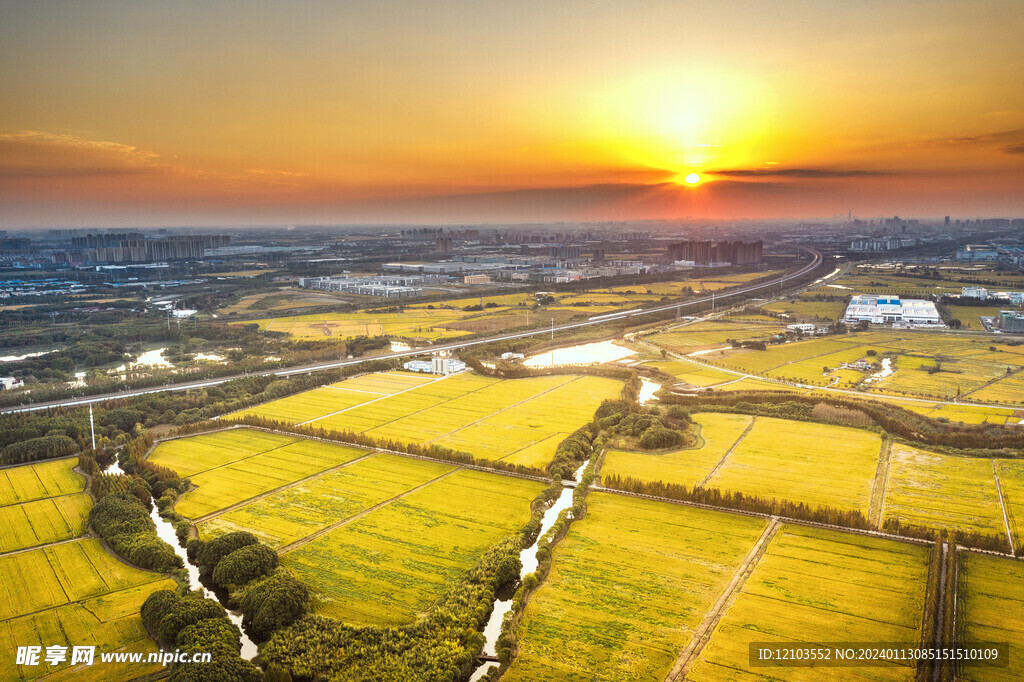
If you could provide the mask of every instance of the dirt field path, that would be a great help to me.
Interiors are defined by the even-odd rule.
[[[706,476],[698,483],[696,487],[704,487],[723,465],[728,458],[746,437],[753,428],[758,417],[754,416],[748,425],[733,444],[720,459]]]
[[[1015,543],[1008,517],[1005,500],[1001,490],[1001,484],[999,476],[998,465],[996,460],[992,460],[993,471],[997,494],[999,499],[1004,522],[1004,526],[1010,548],[1010,553],[1014,552]]]
[[[282,555],[306,544],[334,530],[357,520],[383,507],[388,505],[461,470],[463,467],[457,467],[433,479],[381,502],[356,514],[336,522],[308,536],[297,541],[279,548],[278,553]]]
[[[682,651],[666,678],[666,682],[683,682],[690,669],[709,640],[725,612],[729,608],[745,582],[766,550],[768,545],[782,525],[777,517],[773,516],[760,537],[736,571],[730,583],[695,631],[692,639]]]
[[[275,494],[301,485],[309,481],[329,474],[353,464],[364,460],[376,454],[375,450],[361,456],[334,466],[325,470],[315,473],[301,479],[241,501],[219,510],[194,519],[192,523],[200,523],[220,516],[224,514],[258,501]]]
[[[872,496],[869,509],[868,520],[872,526],[878,530],[881,526],[883,509],[890,469],[891,456],[893,444],[889,438],[884,438],[881,446],[872,489]]]

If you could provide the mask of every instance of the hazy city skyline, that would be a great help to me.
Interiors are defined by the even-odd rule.
[[[380,3],[0,2],[0,227],[382,222],[410,223],[697,218],[724,219],[896,214],[974,216],[1024,214],[1024,15],[1016,2],[818,2],[787,0],[769,5],[757,2]]]

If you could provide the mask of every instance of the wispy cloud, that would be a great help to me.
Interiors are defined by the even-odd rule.
[[[0,132],[0,176],[11,178],[79,177],[154,173],[163,167],[157,153],[115,142],[91,140],[77,135],[28,130]]]
[[[854,170],[811,168],[760,168],[756,169],[731,169],[708,171],[710,175],[740,178],[756,178],[760,177],[777,178],[822,179],[891,175],[892,172],[872,170]]]

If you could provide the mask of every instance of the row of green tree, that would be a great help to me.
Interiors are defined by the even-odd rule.
[[[944,422],[925,416],[890,403],[841,397],[826,397],[771,391],[739,391],[695,396],[672,394],[661,397],[663,403],[681,405],[693,410],[743,413],[805,421],[819,421],[814,414],[815,407],[820,404],[860,413],[869,418],[873,426],[908,442],[938,448],[971,451],[980,455],[1000,457],[1019,457],[1024,451],[1024,430],[1011,426],[996,424],[968,424]]]
[[[137,422],[149,428],[159,424],[186,425],[335,382],[358,373],[390,370],[397,366],[397,360],[379,360],[341,368],[284,378],[272,375],[248,377],[201,389],[177,392],[157,392],[129,398],[111,400],[94,406],[96,432],[99,450],[104,438],[110,439],[112,449],[116,449],[132,438],[131,431]],[[0,464],[16,464],[69,455],[89,449],[91,436],[88,407],[70,407],[36,411],[0,414]],[[105,455],[98,451],[93,454],[98,461],[103,461]]]

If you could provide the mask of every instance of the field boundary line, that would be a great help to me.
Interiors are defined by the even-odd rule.
[[[451,470],[437,477],[361,511],[332,524],[312,534],[294,542],[277,549],[279,556],[290,552],[339,528],[357,520],[388,505],[438,481],[462,470],[461,466],[456,466]]]
[[[891,466],[891,456],[894,443],[891,438],[885,437],[881,445],[873,484],[868,516],[868,522],[873,525],[876,529],[880,529]],[[881,488],[879,489],[879,480],[881,480]]]
[[[28,552],[45,549],[54,546],[79,541],[90,537],[89,533],[83,533],[73,537],[23,548],[0,553],[0,558],[2,558]]]
[[[296,434],[290,434],[299,440],[297,440],[281,445],[250,455],[242,457],[236,460],[201,471],[190,474],[185,477],[190,479],[195,476],[197,476],[244,461],[256,457],[293,445],[301,441],[301,437]],[[204,434],[194,434],[197,435],[206,435]]]
[[[690,641],[677,658],[670,672],[665,678],[666,682],[682,682],[686,677],[692,665],[710,639],[716,627],[741,590],[747,579],[751,575],[760,559],[767,550],[769,544],[782,526],[778,518],[773,516],[754,545],[744,558],[723,592],[695,631]]]
[[[359,389],[346,388],[328,384],[321,387],[324,388],[342,391],[355,392],[381,396],[389,396],[393,394],[370,391]],[[301,394],[292,394],[295,395],[302,395]]]
[[[571,378],[566,381],[541,392],[530,396],[497,411],[493,412],[470,423],[438,436],[425,442],[427,444],[433,443],[441,439],[451,435],[519,406],[529,402],[535,399],[581,380],[585,374]],[[521,450],[536,444],[536,442],[519,449]],[[508,456],[516,453],[510,453]]]
[[[329,468],[271,490],[256,495],[228,506],[224,508],[193,519],[192,523],[202,523],[244,506],[254,503],[274,494],[293,488],[310,481],[327,475],[378,454],[376,451],[371,451],[354,459],[346,461]]]
[[[778,518],[783,524],[811,527],[837,532],[871,536],[909,544],[931,546],[935,541],[914,537],[894,534],[883,531],[842,526],[749,510],[737,509],[684,500],[662,497],[605,487],[592,485],[591,490],[640,498],[663,503],[674,504],[718,512],[745,516],[763,519]],[[981,549],[972,551],[984,552],[998,556],[1009,557],[1013,555]]]
[[[0,465],[0,471],[49,462],[59,461],[67,459],[78,459],[78,454],[63,457],[51,458],[29,462],[24,462],[16,464]]]
[[[977,392],[994,384],[998,383],[1019,373],[1024,370],[1024,367],[1018,367],[1007,373],[999,376],[981,385],[962,394],[961,397],[965,397]]]
[[[303,426],[356,408],[361,407],[389,398],[430,385],[457,375],[458,373],[445,375],[437,379],[421,384],[404,389],[395,393],[386,395],[352,406],[296,424],[298,426]]]
[[[88,489],[83,489],[83,490],[42,497],[4,505],[0,505],[0,509],[24,505],[45,500],[51,500],[59,498],[82,494],[88,494]]]
[[[1004,497],[1001,490],[1001,486],[998,469],[997,460],[993,459],[992,462],[993,474],[1004,522],[1005,533],[1006,532],[1011,554],[1015,552],[1015,544],[1010,525]]]
[[[373,449],[379,453],[386,453],[419,460],[437,462],[483,472],[537,481],[547,484],[551,483],[551,479],[531,474],[494,468],[482,465],[445,459],[384,448],[377,447]],[[355,442],[340,440],[334,440],[311,435],[299,434],[258,426],[240,425],[232,428],[245,428],[280,434],[295,435],[305,439],[337,445],[343,445],[362,448],[368,448],[368,446]],[[566,487],[575,487],[575,481],[566,480],[562,483]]]
[[[753,428],[756,422],[757,417],[755,414],[748,425],[733,444],[720,459],[706,476],[698,483],[696,487],[703,488],[718,471],[733,452],[747,436]]]

